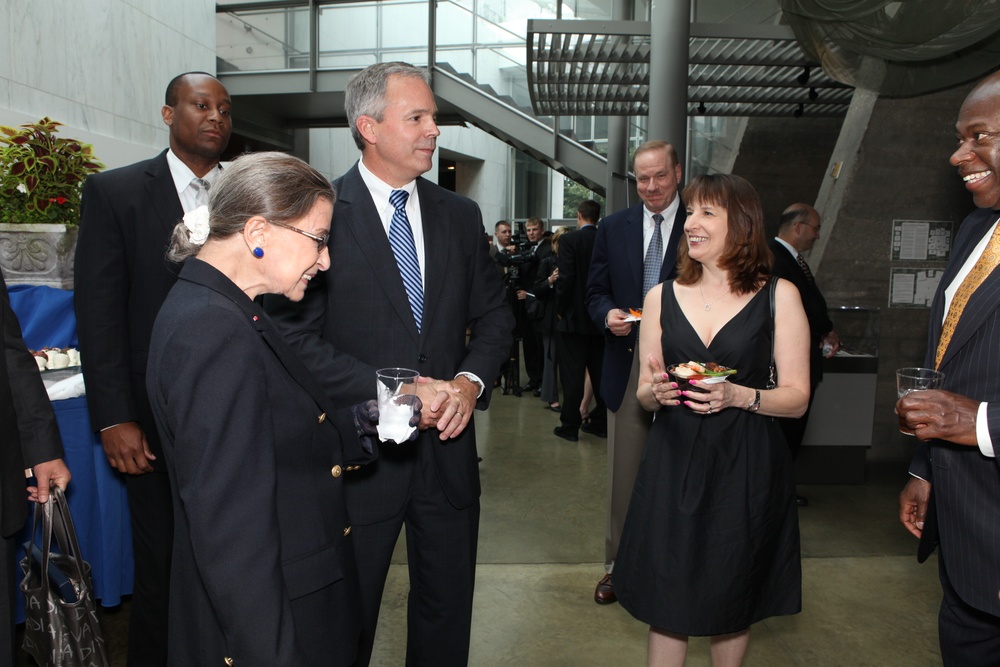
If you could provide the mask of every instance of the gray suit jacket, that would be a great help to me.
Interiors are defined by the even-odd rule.
[[[920,555],[925,558],[939,541],[942,548],[940,554],[955,590],[968,604],[996,616],[1000,614],[1000,459],[984,457],[977,447],[953,445],[945,441],[918,442],[910,468],[911,473],[932,483],[931,505],[921,540]],[[1000,451],[1000,271],[994,271],[969,299],[939,368],[945,374],[944,389],[988,404],[988,425],[994,446]],[[987,209],[978,209],[967,217],[956,236],[952,257],[944,273],[932,306],[925,366],[932,368],[944,314],[944,291],[1000,213]]]
[[[424,234],[425,271],[423,327],[417,330],[402,281],[380,217],[356,165],[333,183],[337,190],[329,244],[332,267],[312,280],[302,303],[294,304],[281,297],[266,298],[265,305],[292,345],[321,382],[337,408],[376,397],[375,370],[390,367],[410,368],[432,378],[451,379],[460,371],[476,374],[487,386],[476,407],[487,408],[493,382],[510,349],[513,318],[488,250],[480,210],[474,202],[420,178],[416,181]],[[474,427],[472,421],[461,435],[443,443],[434,429],[424,432],[417,443],[382,447],[379,460],[352,477],[347,487],[348,506],[353,523],[365,524],[386,520],[399,512],[406,500],[417,447],[432,447],[443,490],[450,503],[462,509],[479,500],[480,489]]]

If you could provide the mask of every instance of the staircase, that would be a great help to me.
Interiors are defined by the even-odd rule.
[[[540,162],[603,196],[607,177],[607,159],[565,132],[558,132],[550,125],[539,120],[529,108],[519,107],[513,98],[497,94],[491,86],[478,84],[470,75],[459,73],[444,62],[432,68],[433,88],[435,95],[453,107],[459,116],[491,135],[529,155]]]

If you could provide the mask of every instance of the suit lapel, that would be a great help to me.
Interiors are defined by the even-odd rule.
[[[184,213],[166,158],[166,151],[164,151],[151,162],[146,171],[148,178],[145,184],[146,194],[152,205],[150,210],[155,211],[155,223],[164,233],[160,238],[169,238],[175,226],[182,220]]]
[[[438,194],[423,177],[417,179],[417,184],[424,242],[424,306],[423,319],[424,323],[430,322],[437,304],[441,302],[440,295],[444,285],[446,268],[453,260],[449,257],[451,244],[447,241],[454,236],[450,226],[460,223],[451,219]],[[421,330],[427,330],[425,325]]]
[[[213,267],[196,259],[186,260],[182,269],[180,279],[199,284],[217,292],[228,299],[243,312],[282,365],[297,384],[309,393],[320,409],[327,412],[331,410],[325,393],[313,376],[280,334],[275,331],[270,319],[264,312],[258,303],[253,301],[223,274]]]
[[[644,256],[643,223],[643,208],[641,204],[631,208],[625,222],[625,251],[631,270],[635,286],[635,292],[639,295],[640,303],[633,305],[629,303],[627,307],[642,308],[641,298],[643,293]]]
[[[942,367],[955,355],[983,324],[1000,306],[1000,270],[994,270],[983,282],[970,297],[956,326],[955,331],[942,358]],[[986,232],[997,218],[997,212],[985,210],[974,220],[968,220],[965,224],[973,225],[961,247],[956,249],[957,256],[962,259],[950,263],[942,277],[931,311],[931,340],[935,349],[940,336],[944,317],[944,293]],[[928,349],[928,356],[933,360],[934,349]]]
[[[679,241],[683,233],[683,229],[686,218],[686,209],[683,202],[679,202],[679,206],[673,224],[665,252],[663,265],[660,274],[660,281],[663,282],[671,278],[676,276],[677,264],[677,256]]]
[[[335,206],[335,219],[337,223],[346,225],[357,242],[357,246],[365,257],[384,293],[415,342],[419,342],[419,337],[404,285],[378,212],[356,165],[341,180],[341,191]],[[429,257],[426,251],[430,242],[425,234],[425,257]],[[421,211],[424,216],[423,192],[421,193]],[[428,301],[425,294],[425,308],[424,319],[427,319],[426,305]]]

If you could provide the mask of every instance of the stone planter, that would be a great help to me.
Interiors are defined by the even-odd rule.
[[[8,285],[17,284],[43,285],[63,289],[73,289],[74,258],[78,229],[61,224],[22,224],[0,223],[0,266]]]

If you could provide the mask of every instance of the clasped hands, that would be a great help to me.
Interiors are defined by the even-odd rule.
[[[438,429],[440,439],[445,440],[456,437],[462,433],[472,418],[479,392],[479,387],[463,375],[449,381],[420,376],[417,380],[417,394],[424,407],[419,427],[422,431],[433,427]]]
[[[420,375],[417,379],[416,394],[414,401],[414,418],[410,421],[410,426],[417,426],[420,431],[433,427],[439,429],[441,441],[458,436],[465,429],[471,418],[478,395],[479,387],[462,375],[451,381],[438,380]],[[360,411],[362,426],[366,435],[373,435],[379,418],[377,404],[374,400],[354,407]],[[416,439],[416,430],[410,440]]]

